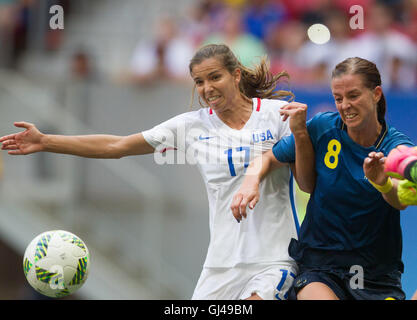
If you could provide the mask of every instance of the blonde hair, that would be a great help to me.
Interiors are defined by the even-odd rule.
[[[232,73],[237,69],[241,69],[241,80],[239,84],[239,90],[246,98],[256,98],[254,97],[273,99],[287,99],[290,101],[294,99],[294,94],[289,91],[276,89],[278,82],[283,78],[289,79],[289,74],[284,71],[276,75],[272,74],[269,67],[267,58],[263,57],[258,65],[256,65],[253,69],[243,66],[233,53],[229,47],[223,44],[209,44],[199,49],[191,60],[189,66],[190,74],[195,64],[199,64],[205,60],[211,58],[217,58],[229,72]],[[191,104],[192,106],[195,90],[195,85],[193,88]],[[201,103],[199,100],[200,106],[205,107]]]

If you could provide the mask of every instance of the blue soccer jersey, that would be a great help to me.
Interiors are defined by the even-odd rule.
[[[384,124],[382,132],[374,145],[370,147],[364,147],[354,142],[348,135],[345,126],[337,112],[327,112],[318,114],[306,123],[315,152],[315,162],[317,176],[315,189],[310,198],[305,218],[300,229],[299,240],[292,239],[289,249],[290,255],[301,265],[328,269],[337,268],[349,269],[354,265],[361,265],[366,273],[381,274],[395,270],[404,271],[401,259],[402,247],[402,234],[400,224],[400,212],[388,204],[377,190],[372,186],[364,175],[363,162],[370,152],[375,151],[388,155],[389,151],[399,145],[414,145],[409,138],[395,129]],[[295,138],[291,135],[276,143],[273,149],[275,157],[282,162],[295,162]]]

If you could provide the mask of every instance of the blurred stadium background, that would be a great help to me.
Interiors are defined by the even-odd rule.
[[[227,42],[245,64],[250,65],[255,57],[267,54],[274,72],[286,69],[291,75],[290,89],[295,93],[296,100],[309,104],[309,118],[319,111],[334,110],[329,84],[329,73],[336,63],[348,56],[357,55],[375,61],[383,75],[383,85],[388,101],[388,121],[417,142],[416,122],[417,118],[417,3],[413,0],[333,0],[0,0],[0,136],[16,131],[12,122],[21,120],[34,123],[45,133],[68,134],[104,133],[125,135],[147,129],[177,114],[190,110],[192,87],[187,68],[189,57],[202,42]],[[208,245],[208,210],[205,189],[196,168],[188,165],[155,165],[152,155],[114,160],[91,160],[52,154],[36,154],[24,157],[12,157],[3,152],[0,156],[0,272],[5,275],[0,282],[0,299],[44,299],[27,285],[22,269],[22,257],[27,244],[38,234],[47,230],[62,229],[75,233],[85,241],[92,255],[92,265],[89,278],[83,288],[69,299],[190,299],[201,269]],[[409,208],[402,213],[405,271],[402,285],[409,299],[417,288],[416,208]],[[306,30],[312,23],[326,23],[333,37],[326,45],[315,45],[306,38]],[[365,27],[362,31],[349,29],[349,7],[360,4],[365,11]],[[64,8],[64,30],[52,30],[49,24],[52,15],[48,9],[57,4]],[[298,193],[299,215],[303,215],[306,196]]]

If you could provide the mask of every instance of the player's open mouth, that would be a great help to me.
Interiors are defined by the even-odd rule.
[[[207,98],[207,101],[211,103],[215,102],[216,100],[220,98],[220,96],[215,96]]]
[[[356,117],[358,115],[356,114],[345,114],[345,118],[348,120],[350,120]]]

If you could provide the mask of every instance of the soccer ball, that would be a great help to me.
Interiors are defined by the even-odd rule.
[[[69,232],[61,230],[46,231],[34,238],[28,246],[25,252],[23,260],[23,268],[26,278],[31,286],[40,293],[49,297],[59,298],[71,294],[80,288],[85,282],[88,276],[90,264],[90,257],[88,249],[84,242],[77,236]]]

